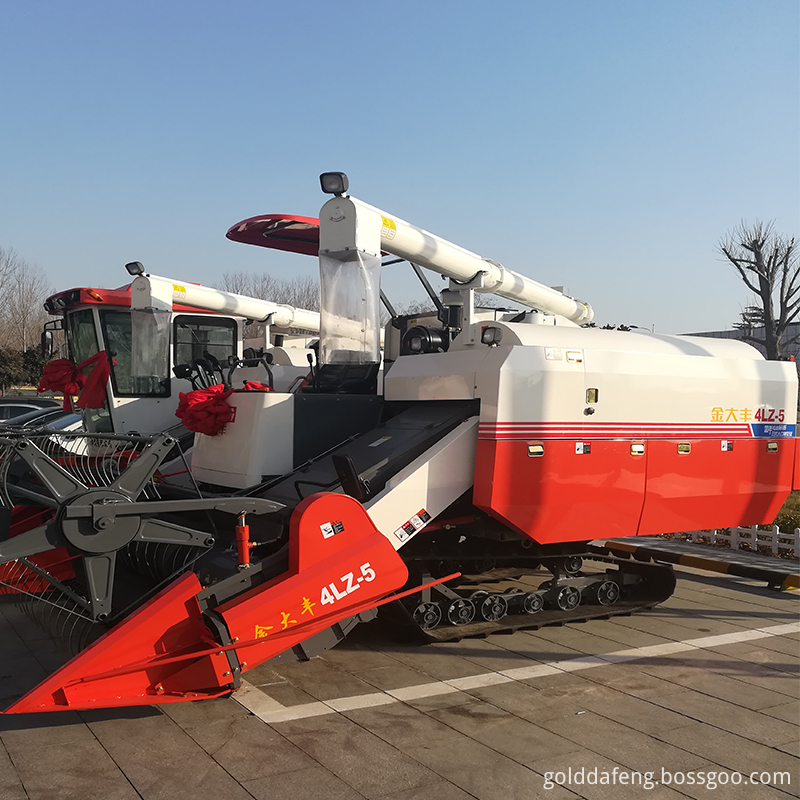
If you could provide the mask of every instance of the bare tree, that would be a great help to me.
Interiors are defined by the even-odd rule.
[[[46,277],[41,269],[20,260],[17,268],[12,276],[4,293],[3,315],[4,344],[15,348],[23,352],[33,346],[38,345],[39,335],[48,316],[43,307],[43,302],[49,293],[49,285]]]
[[[41,268],[30,264],[13,251],[0,249],[0,347],[14,349],[23,352],[38,343],[39,334],[47,317],[42,305],[50,290],[47,278]]]
[[[5,249],[0,246],[0,298],[3,302],[0,305],[0,319],[4,316],[4,312],[6,304],[5,298],[11,281],[20,267],[21,259],[13,249]]]
[[[222,275],[222,282],[217,288],[229,292],[285,304],[298,308],[315,311],[319,310],[320,296],[318,281],[308,276],[288,279],[274,276],[266,273],[227,272]],[[263,325],[256,324],[247,328],[246,337],[254,337],[263,335]]]
[[[257,274],[242,272],[225,272],[223,276],[222,282],[219,288],[225,291],[271,301],[277,303],[284,303],[300,308],[311,310],[319,310],[319,286],[318,281],[308,276],[289,279],[276,277],[266,273]]]
[[[755,295],[757,305],[747,307],[747,318],[742,317],[743,329],[750,331],[742,337],[747,341],[763,345],[767,359],[776,360],[781,358],[786,328],[800,316],[800,260],[795,239],[780,235],[775,232],[772,223],[765,224],[757,221],[751,225],[743,222],[720,242],[719,250],[736,270],[745,284]],[[752,329],[754,322],[764,326],[764,339],[752,335]]]

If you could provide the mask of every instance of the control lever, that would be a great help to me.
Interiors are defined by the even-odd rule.
[[[371,488],[368,481],[361,478],[357,471],[352,458],[348,455],[340,455],[332,455],[333,465],[342,487],[343,492],[362,503],[370,497]]]
[[[271,367],[272,362],[273,364],[273,357],[271,353],[266,353],[268,354],[263,355],[261,359],[268,376],[268,384],[270,388],[274,390],[274,386],[273,373]]]
[[[203,351],[202,357],[210,364],[212,373],[217,372],[220,377],[220,382],[224,382],[223,369],[218,359],[207,351]]]
[[[315,366],[314,355],[310,352],[307,356],[307,360],[309,364],[310,368],[311,376],[311,384],[317,389],[319,389],[319,369],[318,364],[315,370]]]
[[[202,358],[197,358],[191,362],[197,371],[198,377],[204,388],[208,388],[213,385],[215,382],[213,370],[209,362]]]

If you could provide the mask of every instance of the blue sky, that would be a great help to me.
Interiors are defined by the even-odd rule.
[[[597,321],[641,325],[667,332],[727,328],[749,298],[744,286],[714,251],[719,238],[743,219],[774,219],[779,230],[795,236],[800,218],[799,14],[797,0],[530,0],[526,2],[354,2],[175,2],[0,1],[0,243],[43,268],[57,289],[78,285],[117,286],[125,281],[124,262],[140,259],[153,273],[214,285],[224,271],[267,271],[284,275],[317,273],[315,260],[229,242],[223,235],[234,222],[265,212],[316,215],[323,200],[316,177],[324,170],[345,170],[355,196],[544,283],[562,286],[595,306]],[[384,287],[400,303],[421,295],[408,269],[385,271]]]

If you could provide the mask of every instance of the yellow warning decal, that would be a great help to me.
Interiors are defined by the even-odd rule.
[[[184,286],[176,284],[173,284],[173,289],[174,295],[180,299],[186,298],[186,290]]]
[[[391,240],[395,238],[396,234],[396,224],[392,219],[385,216],[381,216],[382,221],[381,238]]]

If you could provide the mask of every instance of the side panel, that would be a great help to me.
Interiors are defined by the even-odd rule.
[[[366,504],[366,508],[374,524],[387,538],[395,549],[399,549],[424,528],[429,520],[436,517],[473,486],[478,418],[473,417],[448,434],[439,442],[389,480],[381,493]]]
[[[615,537],[635,535],[643,505],[645,486],[645,456],[631,454],[631,441],[592,440],[589,453],[578,453],[575,440],[502,440],[478,439],[474,501],[477,506],[505,522],[513,528],[541,543],[585,540],[603,536]],[[543,448],[543,456],[528,456],[529,444]]]
[[[796,491],[800,490],[800,438],[796,438],[793,440],[794,444],[794,465],[792,487],[792,491]]]
[[[243,672],[307,639],[346,617],[374,607],[377,601],[405,584],[409,574],[402,560],[387,539],[376,528],[362,505],[346,494],[320,493],[307,498],[298,505],[291,518],[289,540],[289,568],[287,572],[220,605],[216,609],[224,621],[234,642],[238,641]]]
[[[730,439],[731,450],[724,450],[721,439],[650,440],[647,445],[647,488],[639,535],[646,535],[752,524],[771,523],[787,496],[792,484],[794,456],[794,438],[781,440],[753,439]],[[691,447],[689,453],[678,453],[678,444]],[[773,453],[767,449],[770,445],[777,449]]]
[[[286,393],[253,391],[230,394],[226,402],[235,409],[233,419],[215,436],[196,433],[192,461],[192,473],[198,480],[230,487],[243,488],[257,484],[262,480],[262,476],[285,474],[293,468],[294,408],[294,395]]]
[[[506,325],[525,345],[495,346],[476,369],[476,394],[482,402],[474,494],[476,505],[540,542],[572,541],[600,536],[627,536],[771,522],[793,483],[800,485],[800,477],[794,476],[797,378],[794,364],[766,361],[744,344],[580,329],[522,330],[526,326]],[[528,444],[538,445],[541,453],[528,455]]]

